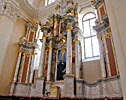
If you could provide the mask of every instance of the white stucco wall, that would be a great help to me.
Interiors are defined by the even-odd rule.
[[[6,29],[4,30],[8,31],[8,33],[6,32],[7,33],[2,36],[0,36],[1,40],[0,38],[0,48],[4,48],[2,50],[4,51],[0,52],[0,55],[4,55],[2,57],[0,56],[2,59],[5,58],[3,59],[5,60],[0,60],[0,64],[2,61],[3,63],[0,67],[2,67],[0,78],[0,87],[3,87],[1,88],[0,89],[0,95],[7,95],[10,87],[10,82],[12,81],[15,69],[17,57],[18,55],[18,46],[17,42],[18,43],[20,38],[22,37],[25,32],[25,21],[21,19],[18,20],[15,24],[15,25],[11,23],[12,22],[8,19],[5,20],[4,18],[5,22],[4,21],[5,27],[2,28],[2,29]],[[14,26],[12,29],[11,26],[14,25]],[[1,28],[1,27],[0,25],[0,30]]]
[[[125,11],[126,7],[125,3],[126,5],[126,0],[105,0],[105,2],[107,10],[108,15],[110,22],[110,26],[111,24],[113,38],[115,46],[115,49],[117,57],[117,61],[119,68],[119,69],[121,80],[122,89],[124,100],[126,100],[126,77],[125,79],[126,73],[126,38],[125,40],[126,34],[126,15]]]

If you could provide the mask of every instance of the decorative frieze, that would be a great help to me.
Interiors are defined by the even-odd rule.
[[[103,34],[104,34],[110,30],[109,24],[109,20],[107,16],[104,16],[103,18],[103,22],[101,23],[98,18],[96,21],[96,26],[94,26],[94,28],[97,32],[98,35]]]
[[[91,0],[93,7],[97,8],[96,9],[100,6],[101,6],[101,4],[105,1],[103,0]]]
[[[9,1],[5,0],[4,2],[4,0],[0,2],[0,14],[3,15],[7,16],[9,18],[15,22],[16,22],[16,21],[20,16],[20,14],[17,8]]]

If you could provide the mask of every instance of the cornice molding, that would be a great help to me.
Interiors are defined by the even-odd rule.
[[[7,0],[1,0],[0,5],[0,14],[3,15],[7,16],[9,18],[13,21],[16,22],[16,21],[20,15],[20,12],[19,14],[18,10],[14,5],[14,4]]]

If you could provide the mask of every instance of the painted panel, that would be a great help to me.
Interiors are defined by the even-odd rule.
[[[34,31],[30,31],[29,40],[29,42],[32,42],[34,37]]]

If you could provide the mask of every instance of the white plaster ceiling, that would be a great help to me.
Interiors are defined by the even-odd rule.
[[[33,8],[38,9],[40,9],[43,5],[44,7],[45,1],[45,0],[27,0],[31,5]]]
[[[61,0],[55,0],[57,1],[47,6],[45,6],[45,0],[13,0],[17,2],[19,9],[20,9],[24,12],[22,13],[26,13],[23,15],[27,15],[29,17],[26,17],[30,19],[28,20],[34,20],[32,19],[36,20],[40,20],[39,21],[50,15],[55,12],[55,8],[56,4]],[[79,6],[82,7],[89,5],[90,5],[90,0],[76,0],[79,2]]]

